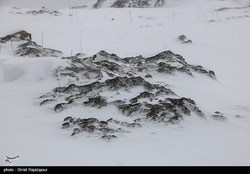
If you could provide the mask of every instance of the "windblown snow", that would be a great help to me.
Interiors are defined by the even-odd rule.
[[[250,0],[163,0],[133,1],[105,0],[101,1],[79,0],[42,0],[1,0],[0,5],[0,121],[0,166],[12,165],[17,166],[51,166],[124,165],[160,166],[179,165],[250,165],[250,83],[249,75],[250,53],[249,49],[250,41]]]

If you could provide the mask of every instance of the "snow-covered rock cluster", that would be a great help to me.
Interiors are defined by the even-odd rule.
[[[192,99],[177,95],[173,90],[169,88],[167,81],[163,81],[156,83],[151,79],[156,79],[160,74],[165,76],[174,75],[178,73],[184,74],[192,77],[196,73],[202,74],[216,80],[214,72],[199,65],[194,65],[188,64],[182,56],[169,51],[164,51],[154,56],[146,58],[141,56],[121,58],[115,54],[110,54],[103,50],[92,56],[88,57],[81,53],[75,55],[70,57],[63,57],[62,52],[48,48],[44,48],[33,41],[30,33],[23,30],[0,38],[1,45],[11,42],[13,52],[15,56],[38,57],[61,57],[69,61],[65,67],[59,67],[55,72],[58,82],[62,81],[67,82],[55,88],[50,92],[40,97],[41,101],[40,106],[50,104],[56,112],[61,112],[72,107],[89,107],[99,109],[110,107],[116,108],[120,115],[128,117],[134,118],[132,123],[130,123],[118,120],[114,121],[116,117],[111,114],[108,120],[99,121],[94,113],[87,119],[68,117],[64,121],[62,128],[68,128],[73,130],[72,136],[81,132],[90,133],[95,132],[105,139],[117,138],[116,134],[128,132],[128,129],[132,127],[141,127],[145,121],[150,121],[168,124],[177,123],[187,116],[195,115],[201,117],[205,115]],[[212,116],[217,119],[223,118],[223,115],[218,112]],[[180,35],[179,39],[186,40],[186,35],[184,39]],[[111,120],[115,125],[111,124]]]
[[[129,123],[125,121],[121,121],[111,118],[107,120],[103,120],[101,121],[96,118],[89,118],[85,119],[77,118],[69,116],[65,118],[61,128],[64,129],[70,128],[73,129],[73,133],[70,135],[72,136],[76,135],[82,132],[87,133],[93,133],[101,136],[100,138],[108,140],[115,138],[117,138],[116,134],[128,133],[128,131],[124,129],[129,128],[140,128],[142,125],[135,120],[133,123]]]
[[[196,115],[200,117],[205,116],[192,99],[179,96],[168,87],[167,81],[163,81],[161,85],[149,81],[150,79],[157,78],[157,74],[172,75],[176,73],[182,73],[191,76],[195,73],[199,73],[209,77],[215,80],[215,72],[206,69],[199,65],[189,65],[181,55],[175,54],[170,51],[165,51],[149,58],[145,58],[141,56],[121,58],[114,54],[110,54],[104,51],[100,52],[90,57],[82,58],[75,56],[63,58],[70,60],[70,65],[57,70],[58,81],[67,79],[70,83],[69,85],[56,87],[53,91],[40,97],[41,101],[40,105],[53,104],[54,112],[61,112],[72,107],[93,107],[97,109],[102,109],[108,107],[116,107],[122,116],[133,117],[135,122],[143,126],[143,122],[148,121],[158,122],[167,124],[172,123],[177,123],[187,116]],[[73,128],[73,136],[77,129],[77,133],[84,132],[88,129],[80,124],[76,121],[67,121],[63,123],[63,128]],[[95,121],[95,125],[89,125],[94,129],[91,129],[91,133],[96,130],[100,132],[102,126],[99,125],[99,121]],[[111,135],[106,132],[101,136]],[[90,116],[95,120],[95,114]],[[116,136],[113,134],[117,131],[112,131],[112,136]],[[112,114],[109,119],[113,119]]]

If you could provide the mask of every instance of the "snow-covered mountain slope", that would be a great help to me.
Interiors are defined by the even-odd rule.
[[[0,14],[1,27],[0,34],[0,140],[0,165],[144,165],[250,165],[250,145],[250,125],[249,55],[250,36],[249,31],[249,1],[245,0],[212,0],[167,0],[166,8],[120,9],[109,8],[94,10],[83,8],[74,8],[70,10],[69,6],[83,6],[83,2],[69,1],[27,0],[1,1]],[[46,49],[60,50],[60,57],[53,57],[49,54],[43,54]],[[21,44],[26,44],[24,48],[31,56],[15,54]],[[5,163],[5,155],[11,156],[20,155],[10,164]],[[59,15],[52,13],[56,9]],[[40,57],[33,53],[38,51]],[[21,34],[17,31],[26,31]],[[91,1],[85,2],[93,5]]]

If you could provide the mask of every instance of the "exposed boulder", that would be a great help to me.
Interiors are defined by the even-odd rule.
[[[147,74],[146,73],[145,78],[152,78],[152,75],[151,74]]]
[[[211,115],[212,118],[216,120],[226,120],[226,118],[223,113],[222,113],[218,111],[215,112],[215,113]]]
[[[69,128],[70,127],[70,123],[68,122],[64,122],[66,123],[63,123],[61,128],[64,129]]]
[[[70,115],[68,118],[67,116],[64,120],[64,122],[69,121],[67,122],[73,123],[74,119],[74,117],[73,119]]]
[[[178,38],[178,39],[180,42],[185,44],[192,43],[192,41],[191,40],[187,38],[188,37],[184,35],[180,35]]]

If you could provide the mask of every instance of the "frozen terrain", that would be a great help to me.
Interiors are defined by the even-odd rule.
[[[0,38],[22,30],[26,31],[31,34],[32,39],[27,36],[26,41],[8,40],[0,43],[0,166],[11,165],[54,165],[150,165],[250,165],[250,67],[250,31],[250,0],[167,0],[164,8],[102,8],[98,9],[84,8],[68,8],[87,4],[92,7],[93,2],[76,0],[53,1],[25,0],[1,0],[0,5]],[[141,117],[140,113],[133,116],[125,116],[115,107],[108,105],[100,108],[83,106],[79,106],[78,100],[75,105],[59,112],[55,112],[55,106],[69,96],[67,93],[59,93],[55,102],[40,106],[42,101],[39,97],[47,93],[51,93],[55,88],[67,86],[73,83],[80,86],[92,83],[99,79],[85,78],[79,80],[69,77],[58,76],[58,72],[65,73],[65,68],[72,64],[71,60],[66,58],[79,53],[80,57],[87,60],[102,50],[115,54],[120,58],[136,57],[140,55],[144,58],[149,58],[167,50],[180,55],[185,59],[187,67],[191,69],[192,75],[177,69],[174,73],[167,74],[157,73],[154,66],[150,64],[151,69],[141,71],[121,61],[111,61],[123,67],[115,76],[130,72],[142,77],[149,73],[154,77],[144,79],[153,84],[158,84],[170,89],[178,96],[167,96],[171,98],[183,97],[192,99],[204,115],[201,117],[196,114],[186,115],[175,124],[148,120],[141,122],[142,128],[127,128],[125,133],[118,132],[117,138],[108,141],[100,139],[100,135],[83,132],[71,137],[72,128],[61,129],[64,119],[69,116],[83,119],[94,117],[100,120],[107,120],[112,118],[131,123],[135,119]],[[110,102],[115,95],[119,99],[130,99],[142,92],[141,86],[127,90],[115,91],[97,91]],[[215,74],[215,78],[195,71],[191,66],[202,65],[207,71],[212,70]],[[25,44],[27,40],[33,43],[30,47],[38,49],[37,54],[29,54],[25,46],[20,50],[19,44]],[[5,155],[11,156],[20,155],[10,165],[5,162]],[[177,38],[181,35],[185,35],[193,43],[184,43]],[[217,111],[223,113],[225,119],[217,119],[211,116]],[[110,77],[101,68],[103,75],[102,84]],[[90,63],[95,69],[99,61]],[[179,66],[180,62],[173,61],[171,65]]]

